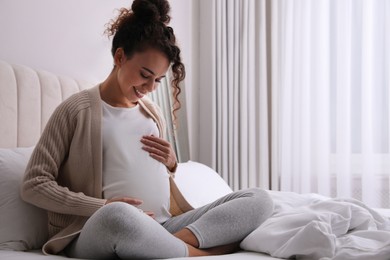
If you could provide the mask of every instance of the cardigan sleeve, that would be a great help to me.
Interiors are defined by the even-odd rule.
[[[50,118],[35,148],[26,169],[21,192],[21,196],[25,201],[44,209],[58,213],[83,216],[90,216],[105,204],[106,200],[85,195],[83,192],[74,192],[69,187],[59,185],[58,180],[60,177],[60,170],[64,165],[64,161],[67,159],[76,126],[76,118],[82,109],[88,109],[88,102],[76,94],[57,107]],[[82,180],[81,176],[79,182],[89,180]]]

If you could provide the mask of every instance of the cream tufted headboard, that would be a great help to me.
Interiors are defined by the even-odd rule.
[[[46,71],[33,69],[26,66],[10,64],[0,60],[0,147],[5,148],[26,147],[35,145],[51,114],[58,105],[72,94],[84,89],[92,87],[94,84],[86,82],[78,81],[69,77],[59,76]]]

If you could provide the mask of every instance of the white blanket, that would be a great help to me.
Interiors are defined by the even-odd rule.
[[[241,247],[246,250],[267,253],[274,257],[304,259],[351,259],[390,260],[390,220],[356,200],[350,199],[332,199],[312,194],[301,195],[296,193],[270,191],[270,195],[274,199],[275,211],[273,215],[241,242]]]

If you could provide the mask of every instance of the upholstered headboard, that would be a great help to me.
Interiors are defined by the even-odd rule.
[[[84,89],[92,87],[94,84],[73,79],[69,77],[59,76],[49,72],[41,70],[36,70],[27,66],[10,64],[0,60],[0,147],[5,148],[26,147],[35,145],[45,125],[54,109],[64,100],[72,94]]]

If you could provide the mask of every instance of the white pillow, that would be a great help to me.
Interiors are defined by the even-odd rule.
[[[175,182],[183,195],[190,204],[195,208],[208,204],[223,196],[228,194],[232,192],[232,190],[218,173],[211,168],[203,164],[197,162],[190,161],[183,163],[179,163],[175,176]]]
[[[33,150],[33,146],[28,148],[0,149],[0,238],[0,250],[23,250],[38,249],[46,242],[48,234],[47,229],[47,215],[45,211],[23,201],[20,196],[20,188],[25,170],[27,164]]]

